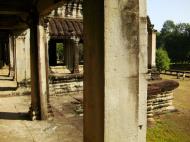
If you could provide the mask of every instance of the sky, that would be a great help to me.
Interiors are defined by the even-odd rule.
[[[154,28],[159,31],[160,31],[163,25],[163,23],[167,20],[171,20],[175,22],[173,23],[190,23],[190,0],[147,0],[148,6],[148,14],[150,18],[152,24],[154,24]]]

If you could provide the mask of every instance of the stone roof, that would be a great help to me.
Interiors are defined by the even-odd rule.
[[[154,29],[154,25],[152,24],[149,16],[147,16],[147,26],[148,32],[152,32],[152,31],[156,32],[158,31]]]
[[[72,36],[76,36],[82,38],[83,36],[83,21],[79,19],[71,19],[55,18],[51,18],[49,22],[49,32],[51,39],[60,39],[67,38]]]

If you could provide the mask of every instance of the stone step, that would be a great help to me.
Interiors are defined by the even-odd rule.
[[[15,81],[1,80],[0,81],[0,91],[13,91],[17,89],[17,82]]]
[[[9,76],[0,76],[0,80],[3,81],[7,80],[8,81],[13,81],[13,77]]]

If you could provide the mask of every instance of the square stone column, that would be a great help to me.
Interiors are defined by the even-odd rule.
[[[47,119],[48,115],[48,106],[47,104],[49,91],[48,78],[48,59],[47,49],[48,51],[47,41],[46,37],[44,24],[43,19],[40,19],[38,13],[33,13],[32,17],[32,21],[30,29],[31,30],[30,35],[31,43],[30,41],[31,47],[31,56],[30,54],[31,60],[31,85],[32,89],[31,94],[32,101],[31,104],[30,113],[33,120],[36,119],[40,119],[44,120]]]
[[[10,60],[9,71],[9,76],[15,77],[14,76],[14,36],[10,35],[9,38],[9,56]]]
[[[73,38],[74,43],[73,47],[74,45],[73,49],[74,47],[73,53],[74,51],[73,58],[74,58],[73,61],[73,69],[72,73],[79,73],[79,41],[80,39],[76,37]]]
[[[84,42],[85,54],[84,77],[84,142],[146,142],[146,131],[147,87],[146,77],[147,69],[147,41],[146,0],[129,0],[125,1],[115,0],[98,0],[94,1],[84,1]]]
[[[74,44],[74,40],[70,38],[66,39],[65,40],[65,46],[64,44],[65,48],[65,51],[64,49],[65,55],[65,62],[66,66],[70,71],[72,73],[74,69],[74,56],[75,50],[74,52],[75,45]]]
[[[148,68],[151,68],[149,69],[156,67],[156,32],[153,28],[150,32],[149,30],[148,37]]]
[[[26,31],[23,31],[19,33],[18,32],[16,36],[15,37],[15,51],[16,67],[15,65],[16,72],[15,70],[16,80],[18,82],[23,82],[30,79],[30,58],[29,60],[30,50],[29,37],[30,33],[29,30],[24,30]]]

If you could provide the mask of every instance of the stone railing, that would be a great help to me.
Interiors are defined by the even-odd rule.
[[[148,90],[147,107],[147,114],[148,122],[154,121],[154,116],[159,114],[163,114],[167,112],[171,112],[175,110],[175,107],[173,105],[173,90],[177,88],[179,85],[179,83],[175,81],[171,80],[160,80],[162,81],[153,82],[149,83],[148,86]]]
[[[175,76],[179,79],[181,77],[184,79],[186,77],[190,78],[190,71],[176,70],[167,70],[160,72],[163,74]]]

